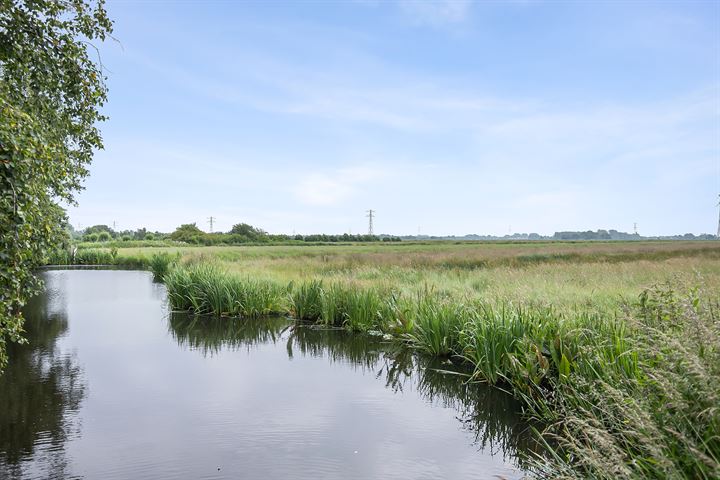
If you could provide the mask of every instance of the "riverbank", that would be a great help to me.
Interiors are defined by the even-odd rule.
[[[447,245],[433,252],[420,245],[414,251],[376,250],[334,251],[330,248],[303,253],[290,249],[241,250],[207,249],[152,254],[145,262],[166,285],[171,308],[200,314],[252,317],[283,313],[299,320],[358,331],[377,331],[394,340],[410,344],[432,356],[448,358],[471,366],[471,380],[491,383],[510,390],[525,403],[526,413],[549,426],[543,437],[552,439],[552,455],[534,459],[537,475],[595,478],[714,478],[720,474],[720,415],[716,407],[720,402],[720,330],[719,309],[720,261],[714,243],[688,244],[613,245],[587,244],[474,247]],[[137,256],[137,252],[115,252],[116,261]],[[518,259],[529,257],[526,248],[535,248],[532,262]]]

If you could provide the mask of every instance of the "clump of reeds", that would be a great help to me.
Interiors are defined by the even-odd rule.
[[[180,253],[173,255],[164,251],[162,253],[154,254],[150,257],[149,266],[156,281],[162,281],[172,266],[178,262],[180,258]]]
[[[408,338],[420,349],[432,355],[439,356],[447,356],[460,353],[461,346],[459,341],[462,332],[471,317],[471,312],[465,305],[440,299],[427,293],[418,294],[418,299],[414,309],[414,327]]]
[[[290,315],[300,320],[311,321],[328,326],[343,327],[349,330],[362,331],[379,330],[397,333],[406,333],[411,327],[412,321],[408,316],[408,309],[399,299],[397,292],[385,292],[377,288],[369,289],[350,284],[333,283],[326,287],[321,281],[308,281],[295,286],[291,284],[289,290],[291,308]]]
[[[214,314],[220,316],[257,317],[259,316],[286,313],[285,296],[285,288],[278,284],[267,280],[259,280],[234,276],[211,264],[199,264],[182,267],[171,268],[163,275],[168,292],[168,298],[173,309],[188,311],[198,314]]]
[[[295,289],[291,283],[290,290],[290,301],[292,309],[290,312],[295,319],[310,321],[317,321],[320,317],[322,313],[322,303],[324,292],[321,281],[310,281],[302,283]]]

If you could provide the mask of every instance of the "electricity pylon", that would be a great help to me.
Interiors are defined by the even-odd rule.
[[[717,238],[720,239],[720,208],[719,209],[718,227],[717,236]],[[717,206],[720,207],[720,202],[720,201],[719,201]],[[720,199],[720,194],[718,196]]]

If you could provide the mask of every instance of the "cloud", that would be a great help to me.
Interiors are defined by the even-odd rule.
[[[386,176],[387,172],[380,169],[364,166],[357,166],[326,172],[319,172],[308,174],[302,177],[299,182],[292,190],[296,198],[304,204],[318,206],[330,206],[335,205],[355,195],[368,183]]]
[[[437,27],[449,24],[461,23],[466,20],[470,12],[472,4],[472,0],[398,0],[399,7],[412,21],[418,24]]]

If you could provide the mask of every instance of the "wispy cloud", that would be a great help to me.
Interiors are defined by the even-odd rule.
[[[304,175],[292,190],[296,198],[304,204],[318,206],[330,206],[335,205],[355,195],[366,185],[370,182],[387,176],[388,172],[380,168],[365,166],[357,166],[324,172],[316,172]]]
[[[392,6],[396,6],[400,13],[410,20],[411,23],[421,26],[441,27],[466,21],[470,13],[474,0],[354,0],[354,3],[362,6],[378,8]]]
[[[414,22],[420,24],[434,26],[434,27],[458,23],[465,21],[469,15],[472,4],[472,0],[398,0],[399,8]]]

